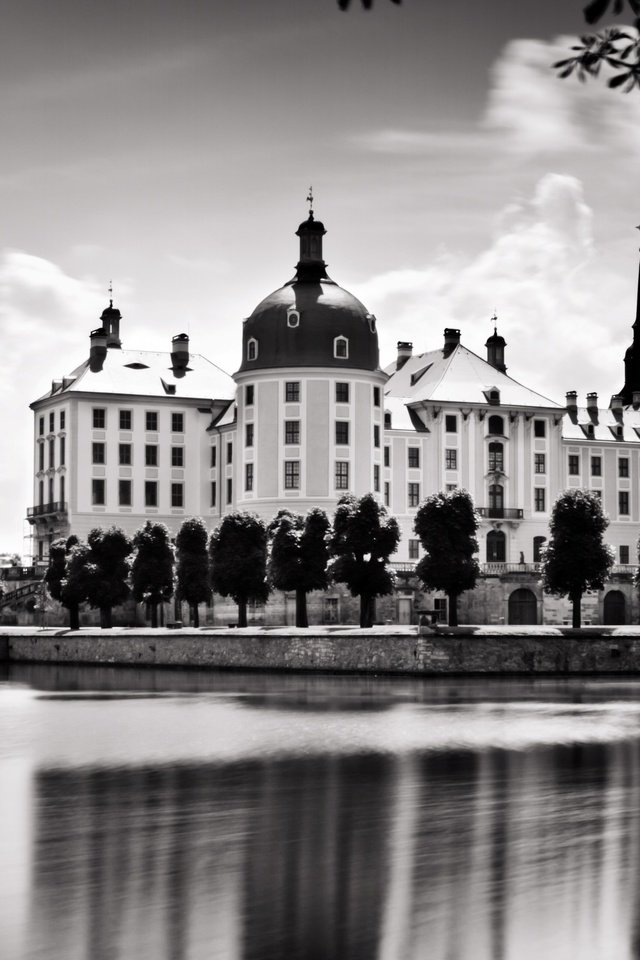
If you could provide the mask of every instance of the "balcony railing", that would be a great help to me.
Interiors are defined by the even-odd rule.
[[[539,575],[540,571],[540,563],[524,563],[502,562],[495,561],[480,564],[480,570],[482,575],[487,576],[501,576],[507,574],[518,574]]]
[[[392,561],[389,565],[395,572],[400,573],[412,573],[415,571],[416,563],[412,562],[398,562]]]
[[[27,519],[31,520],[35,518],[66,513],[67,511],[67,503],[62,501],[55,501],[30,507],[27,510]]]
[[[493,507],[478,507],[477,511],[481,517],[492,519],[517,520],[523,519],[523,509],[517,508]]]

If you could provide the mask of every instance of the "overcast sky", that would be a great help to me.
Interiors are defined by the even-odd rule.
[[[548,69],[582,27],[582,0],[440,0],[375,1],[374,10],[339,12],[335,0],[115,1],[107,5],[69,0],[4,0],[0,48],[0,330],[0,401],[6,428],[0,484],[0,550],[21,550],[26,508],[32,501],[32,416],[27,404],[87,356],[89,331],[96,326],[112,277],[125,348],[168,349],[171,335],[188,330],[192,347],[231,373],[240,365],[241,321],[265,295],[291,277],[297,257],[296,225],[306,216],[306,190],[313,183],[316,214],[326,225],[325,254],[331,277],[361,298],[378,319],[383,364],[394,358],[397,339],[412,340],[418,353],[440,345],[444,326],[460,326],[464,344],[482,355],[494,308],[507,346],[509,374],[561,402],[567,389],[596,390],[607,399],[623,385],[623,353],[631,339],[638,270],[640,95],[609,92],[603,85],[561,81]]]

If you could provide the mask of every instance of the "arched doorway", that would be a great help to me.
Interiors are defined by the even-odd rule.
[[[518,625],[535,625],[537,622],[537,602],[535,594],[531,590],[524,588],[520,588],[510,594],[508,604],[508,620],[509,624]]]
[[[500,531],[492,530],[487,534],[486,543],[486,552],[487,562],[505,562],[506,558],[506,540],[504,532]]]
[[[618,590],[610,590],[605,596],[603,606],[603,623],[607,625],[621,625],[626,623],[626,602],[624,594]]]

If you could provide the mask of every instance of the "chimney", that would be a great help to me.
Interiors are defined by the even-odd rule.
[[[444,333],[444,356],[446,359],[460,342],[460,330],[452,328],[445,328]]]
[[[633,409],[637,411],[640,407],[640,391],[632,391],[632,401]]]
[[[623,417],[623,399],[621,395],[612,395],[610,403],[610,408],[612,413],[616,420],[621,421]]]
[[[107,332],[101,327],[90,332],[90,351],[89,364],[91,372],[101,372],[107,352]]]
[[[396,371],[400,370],[412,356],[413,344],[412,342],[397,341],[397,358]]]
[[[589,392],[586,397],[587,403],[587,411],[593,421],[597,423],[598,417],[598,396],[597,392]]]
[[[183,377],[188,369],[189,355],[189,338],[187,334],[182,333],[172,337],[171,352],[171,359],[174,376],[179,377]]]
[[[566,408],[567,412],[571,415],[577,415],[577,391],[566,391]]]

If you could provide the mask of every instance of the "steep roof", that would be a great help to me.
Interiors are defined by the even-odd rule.
[[[87,359],[61,381],[55,381],[50,390],[38,399],[35,403],[63,394],[83,393],[153,397],[174,397],[183,399],[232,400],[235,395],[235,384],[229,375],[201,355],[190,353],[187,371],[183,376],[176,376],[173,370],[170,353],[138,350],[108,349],[101,371],[92,372]]]
[[[633,405],[628,405],[623,408],[620,418],[616,417],[610,408],[598,408],[594,414],[586,407],[577,407],[574,414],[567,413],[563,418],[562,436],[565,441],[587,441],[591,443],[618,443],[622,441],[634,443],[640,443],[640,409],[634,410]]]
[[[487,392],[494,387],[500,391],[500,405],[510,407],[559,409],[562,405],[526,387],[497,369],[459,343],[447,357],[442,349],[410,357],[398,371],[393,363],[384,369],[390,378],[385,387],[385,396],[403,398],[407,404],[417,403],[423,401],[485,405],[488,401]]]

